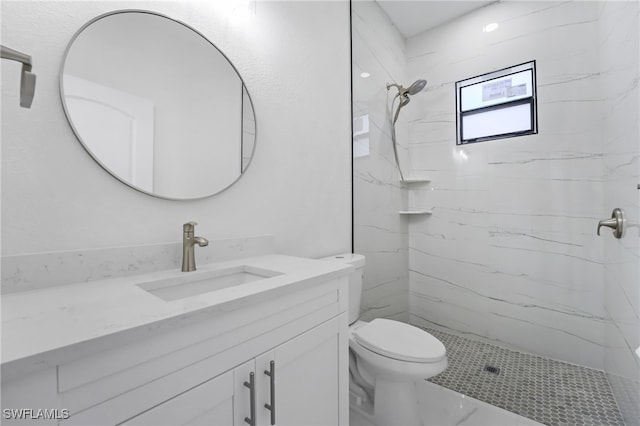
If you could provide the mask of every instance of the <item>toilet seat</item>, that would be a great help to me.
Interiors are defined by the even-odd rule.
[[[446,357],[446,348],[439,340],[427,332],[414,326],[396,321],[378,318],[354,330],[353,335],[356,342],[365,348],[380,355],[397,360],[421,363],[431,363],[440,361]]]

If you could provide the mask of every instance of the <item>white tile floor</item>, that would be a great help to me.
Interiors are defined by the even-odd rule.
[[[451,425],[496,426],[533,426],[542,424],[505,410],[461,394],[430,382],[422,381],[419,385],[419,396],[421,405],[422,425],[406,425],[410,426],[447,426]],[[367,416],[362,414],[355,409],[350,409],[350,426],[377,426],[368,420]]]

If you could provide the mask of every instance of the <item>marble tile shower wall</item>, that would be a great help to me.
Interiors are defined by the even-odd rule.
[[[402,205],[406,205],[406,191],[401,187],[393,156],[389,118],[389,109],[393,93],[386,90],[386,82],[406,83],[405,41],[375,2],[352,2],[353,81],[353,118],[367,116],[369,121],[369,132],[356,137],[357,150],[368,147],[368,154],[354,158],[354,203],[355,221],[354,225],[355,251],[366,255],[367,261],[364,273],[364,284],[362,306],[362,319],[367,320],[379,317],[408,321],[408,246],[407,223],[398,213]],[[401,117],[397,126],[397,134],[400,145],[399,153],[402,162],[406,165],[408,152],[407,123]],[[361,72],[369,73],[370,77],[362,79]]]
[[[639,5],[637,1],[623,2],[604,2],[600,8],[600,26],[599,41],[604,108],[603,157],[604,169],[603,174],[607,190],[604,194],[603,212],[607,213],[614,207],[625,208],[628,224],[638,224],[640,208],[636,185],[640,183],[639,146],[640,135],[639,122],[639,51]],[[633,350],[640,345],[639,315],[640,295],[640,250],[639,227],[628,227],[626,236],[621,239],[606,238],[604,256],[605,308],[612,321],[607,324],[606,332],[605,369],[619,407],[627,425],[638,425],[640,421],[640,361]]]
[[[433,216],[409,224],[410,300],[410,321],[419,325],[449,330],[533,353],[603,370],[604,330],[607,317],[603,304],[603,244],[594,232],[598,220],[611,214],[602,207],[602,126],[601,77],[598,56],[598,2],[498,2],[407,41],[409,80],[425,76],[430,82],[426,92],[415,98],[415,116],[409,123],[411,160],[414,173],[431,175],[432,185],[409,192],[410,204],[433,208]],[[455,147],[455,81],[536,59],[537,65],[539,134]],[[494,32],[482,33],[483,25],[496,21],[501,26]]]

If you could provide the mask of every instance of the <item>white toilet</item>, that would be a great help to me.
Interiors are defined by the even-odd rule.
[[[419,412],[419,404],[416,386],[419,381],[435,376],[447,368],[446,349],[440,341],[426,331],[402,322],[384,319],[375,319],[368,323],[358,320],[363,285],[362,281],[365,259],[363,255],[349,253],[330,257],[325,259],[353,264],[357,269],[349,275],[350,371],[350,409],[376,426],[423,425]]]

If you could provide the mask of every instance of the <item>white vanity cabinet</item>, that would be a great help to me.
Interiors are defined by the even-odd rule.
[[[282,425],[298,426],[307,425],[330,425],[347,424],[340,421],[340,403],[338,390],[341,382],[339,375],[340,321],[337,317],[279,346],[157,406],[123,423],[128,426],[215,425]]]
[[[70,415],[47,423],[40,419],[16,422],[3,417],[2,424],[57,424],[61,426],[80,425],[267,425],[348,425],[348,362],[347,271],[341,270],[323,278],[300,278],[293,272],[289,284],[226,304],[221,304],[127,329],[66,348],[23,360],[19,359],[2,365],[2,409],[23,408],[54,409]]]

